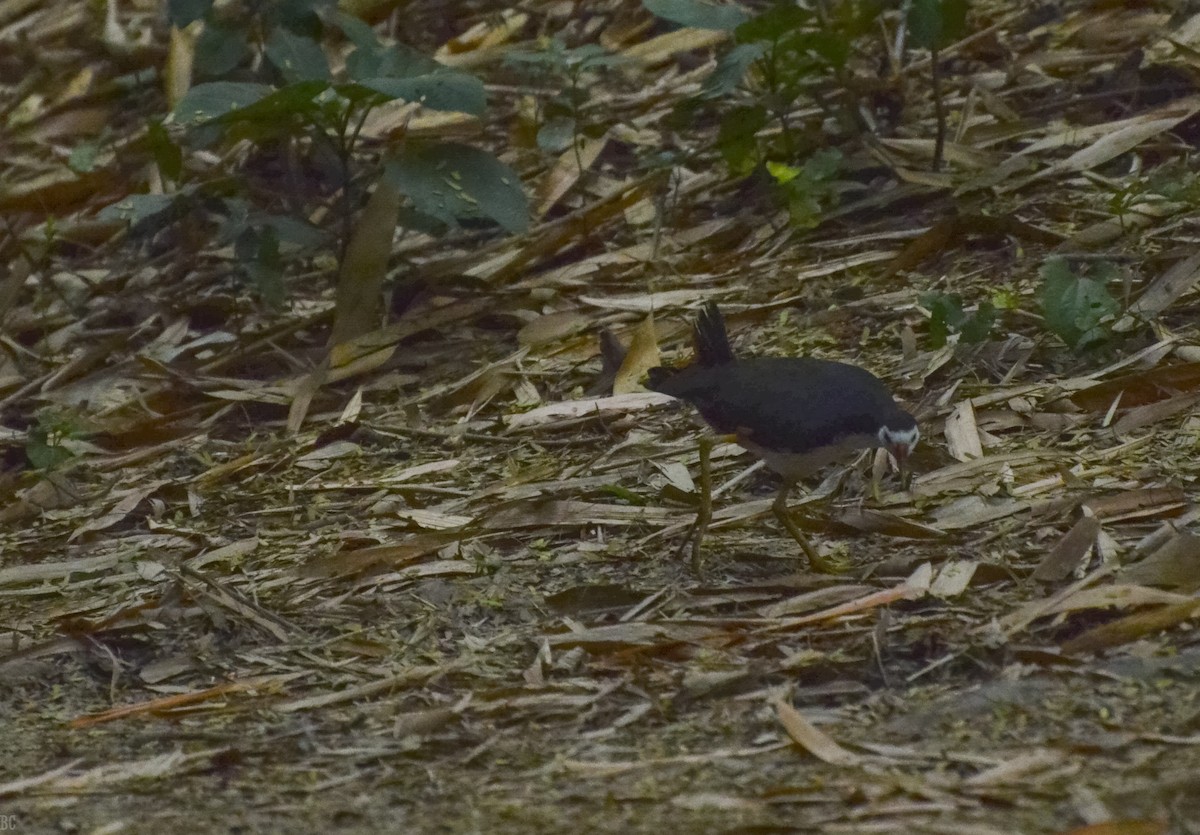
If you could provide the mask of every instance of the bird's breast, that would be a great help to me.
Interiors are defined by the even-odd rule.
[[[739,444],[760,459],[771,469],[790,480],[807,479],[825,466],[847,458],[855,452],[878,446],[878,438],[872,435],[847,435],[833,444],[808,451],[787,451],[768,448],[755,443],[745,431],[737,431],[736,436]]]

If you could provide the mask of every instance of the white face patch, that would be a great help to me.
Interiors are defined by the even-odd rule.
[[[885,426],[880,428],[878,435],[880,446],[890,450],[903,449],[907,455],[918,443],[920,436],[919,428],[915,426],[909,429],[901,430],[894,430]]]

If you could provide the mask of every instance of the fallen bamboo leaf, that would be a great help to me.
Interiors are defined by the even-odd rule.
[[[912,600],[921,598],[928,593],[933,577],[932,565],[923,562],[906,580],[891,588],[877,592],[807,615],[768,624],[764,631],[769,632],[791,630],[801,626],[861,613],[902,600]]]
[[[93,714],[78,717],[68,722],[68,727],[79,729],[143,714],[160,715],[232,694],[249,693],[254,694],[277,691],[283,684],[309,674],[305,672],[296,672],[281,675],[263,676],[218,685],[189,693],[171,695],[148,701],[119,707]]]
[[[779,720],[791,740],[822,761],[832,765],[847,766],[857,766],[861,760],[859,756],[841,746],[830,737],[806,720],[795,707],[780,697],[773,702]]]
[[[1033,579],[1044,582],[1058,582],[1071,575],[1094,545],[1100,529],[1100,521],[1094,515],[1084,515],[1076,523],[1045,556],[1032,574]]]
[[[1177,532],[1173,537],[1140,562],[1124,568],[1117,576],[1122,580],[1131,583],[1172,588],[1187,592],[1200,591],[1200,536],[1186,532]]]
[[[980,458],[984,455],[974,410],[970,401],[966,400],[957,404],[945,423],[944,433],[948,451],[952,457],[960,461],[967,461]]]
[[[637,392],[612,396],[550,403],[527,412],[505,415],[502,419],[509,430],[542,426],[566,419],[575,419],[585,417],[604,417],[644,411],[654,407],[676,402],[674,398],[655,392]]]
[[[658,348],[653,314],[649,314],[634,332],[633,339],[614,380],[612,392],[616,395],[645,391],[641,381],[648,370],[662,364]]]
[[[1072,655],[1098,652],[1135,641],[1156,633],[1162,632],[1193,618],[1200,610],[1200,600],[1190,599],[1132,614],[1089,630],[1063,643],[1062,648],[1065,653]]]

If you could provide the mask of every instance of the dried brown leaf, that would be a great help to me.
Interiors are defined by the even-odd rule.
[[[618,395],[646,390],[641,381],[649,369],[660,366],[662,362],[658,347],[653,314],[649,314],[634,331],[633,339],[613,382],[613,394]]]
[[[790,738],[794,742],[819,759],[831,765],[846,766],[857,766],[862,758],[841,746],[830,737],[810,723],[794,706],[781,698],[773,702],[779,720]]]

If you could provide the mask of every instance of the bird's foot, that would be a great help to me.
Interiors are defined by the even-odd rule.
[[[798,544],[808,559],[811,569],[816,572],[831,574],[842,573],[849,569],[850,563],[845,555],[833,554],[822,555],[816,550],[788,512],[785,503],[777,501],[773,509],[777,518],[788,533]]]
[[[838,549],[830,553],[822,555],[815,552],[807,553],[811,569],[815,572],[826,574],[841,574],[846,572],[853,566],[849,556],[843,549]]]
[[[712,517],[712,484],[710,455],[714,443],[712,438],[705,436],[699,441],[700,475],[698,495],[699,503],[696,518],[679,549],[679,556],[689,552],[691,567],[694,573],[701,574],[703,559],[702,544]]]

